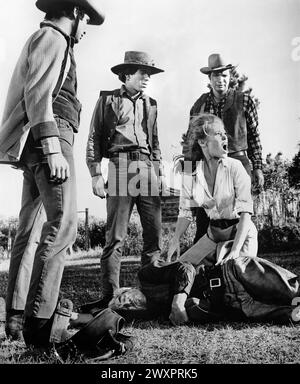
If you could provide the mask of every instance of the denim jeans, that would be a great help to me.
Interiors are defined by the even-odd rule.
[[[136,161],[129,161],[125,158],[112,158],[109,163],[108,174],[108,192],[106,200],[107,210],[106,242],[101,259],[101,270],[103,274],[102,283],[102,293],[104,297],[108,297],[112,295],[115,290],[119,288],[119,278],[122,252],[125,239],[127,235],[128,223],[135,203],[139,214],[143,231],[143,247],[141,259],[142,266],[160,257],[161,247],[161,204],[158,189],[157,179],[153,165],[150,160]]]
[[[76,185],[73,152],[73,129],[66,120],[56,119],[61,136],[60,141],[62,153],[70,165],[70,177],[61,184],[54,184],[49,182],[49,166],[39,149],[26,147],[23,158],[23,185],[21,209],[19,217],[19,223],[12,251],[8,280],[7,297],[7,310],[14,309],[25,310],[25,317],[32,317],[50,319],[56,308],[65,261],[66,250],[73,244],[76,238],[77,220]],[[43,223],[40,240],[38,226]],[[28,287],[28,279],[31,275]],[[26,288],[28,293],[26,298]]]

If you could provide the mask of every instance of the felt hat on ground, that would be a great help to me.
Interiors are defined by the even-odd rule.
[[[111,70],[113,73],[118,75],[120,73],[126,68],[136,66],[142,69],[148,70],[151,75],[156,74],[161,72],[165,72],[163,70],[156,67],[155,66],[153,59],[145,52],[135,51],[127,51],[126,53],[125,51],[124,62],[122,63],[112,67]]]
[[[81,9],[88,15],[90,19],[89,24],[94,25],[101,25],[104,21],[105,17],[104,13],[100,9],[99,0],[43,0],[37,0],[36,3],[37,8],[46,13],[50,11],[57,6],[63,3],[72,4],[79,7]]]
[[[219,54],[213,53],[215,54],[211,54],[208,59],[208,66],[200,69],[201,72],[208,75],[212,73],[212,72],[221,71],[234,68],[235,66],[231,64],[227,64],[223,57]]]

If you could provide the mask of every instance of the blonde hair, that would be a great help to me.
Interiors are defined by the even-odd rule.
[[[190,160],[194,162],[203,159],[203,153],[201,148],[197,140],[205,140],[208,135],[209,137],[209,131],[217,122],[224,126],[222,120],[218,117],[212,114],[208,113],[202,113],[191,117],[188,132],[185,136],[182,145],[185,145],[187,149],[185,156],[185,160]]]
[[[109,302],[108,307],[114,310],[147,310],[147,301],[145,296],[139,289],[135,288],[128,287],[124,287],[118,289],[114,292],[113,299]]]

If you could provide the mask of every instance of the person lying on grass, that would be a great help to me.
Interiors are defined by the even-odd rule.
[[[215,254],[217,265],[200,265],[195,268],[190,262],[180,260],[166,264],[156,262],[141,269],[138,273],[141,287],[140,295],[144,294],[147,309],[146,313],[149,319],[159,316],[168,316],[173,325],[181,325],[189,322],[202,323],[221,321],[247,321],[270,322],[278,324],[295,324],[300,322],[300,300],[299,277],[293,273],[267,260],[254,256],[242,255],[236,258],[229,257],[234,240],[218,243]],[[127,310],[124,306],[122,313],[123,318],[138,317],[139,313]],[[131,294],[127,291],[127,302]],[[117,311],[123,309],[119,303]],[[123,303],[121,296],[117,302]]]
[[[136,319],[148,320],[158,318],[169,319],[173,325],[179,325],[187,323],[196,323],[201,324],[220,321],[242,321],[271,322],[277,324],[300,324],[300,301],[299,278],[293,273],[267,260],[258,257],[244,256],[228,259],[233,241],[227,241],[218,243],[216,251],[216,259],[221,262],[216,266],[201,265],[196,270],[190,262],[178,261],[159,266],[153,264],[146,266],[139,271],[140,288],[122,288],[114,293],[114,298],[109,302],[109,307],[117,312],[128,321]]]

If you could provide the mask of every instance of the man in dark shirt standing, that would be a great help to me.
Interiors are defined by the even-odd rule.
[[[122,250],[132,209],[135,203],[139,214],[143,231],[142,265],[147,264],[160,256],[161,218],[161,209],[159,191],[163,179],[162,164],[157,131],[157,102],[148,96],[144,92],[151,75],[164,71],[155,66],[149,55],[145,52],[127,51],[125,55],[124,63],[115,66],[111,69],[124,84],[119,89],[101,92],[93,114],[87,146],[87,163],[92,179],[93,193],[101,198],[105,198],[105,189],[101,166],[101,161],[103,157],[109,158],[107,201],[107,217],[106,242],[101,259],[101,269],[103,273],[103,299],[82,306],[82,311],[88,311],[96,307],[106,307],[115,290],[119,287],[119,279]]]
[[[224,123],[226,132],[228,137],[228,156],[240,160],[250,177],[252,176],[253,184],[258,189],[263,187],[264,179],[262,169],[262,150],[258,128],[258,117],[255,103],[249,94],[237,91],[229,88],[230,80],[230,71],[235,67],[231,64],[226,63],[220,54],[211,54],[208,59],[208,67],[201,68],[200,71],[208,76],[210,81],[211,91],[200,96],[194,104],[190,111],[190,118],[200,113],[211,113],[221,118]],[[203,208],[196,208],[196,219],[197,229],[194,242],[197,242],[206,232],[209,220]],[[189,129],[186,135],[188,138]],[[187,156],[185,160],[190,160]]]

